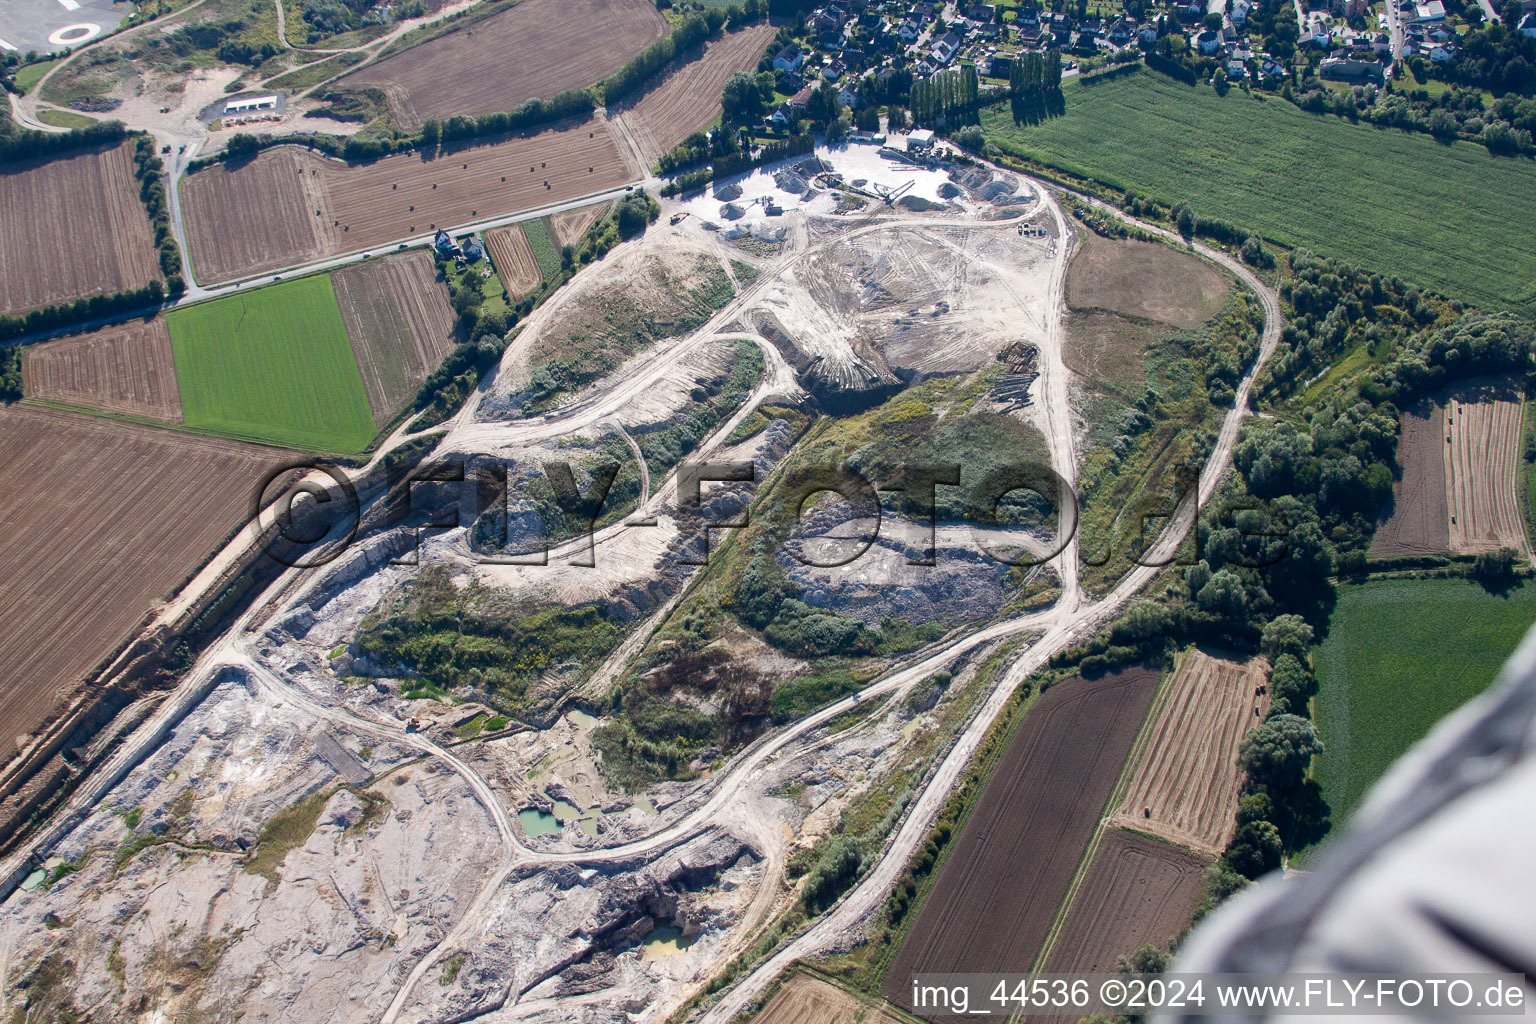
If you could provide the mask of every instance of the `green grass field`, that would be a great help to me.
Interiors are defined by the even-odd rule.
[[[361,378],[329,276],[317,275],[170,312],[168,320],[186,424],[190,427],[224,435],[294,447],[344,453],[362,452],[376,432]]]
[[[521,226],[546,282],[559,275],[561,267],[559,249],[554,244],[549,234],[546,219],[539,218],[522,222]]]
[[[59,60],[48,60],[25,66],[16,71],[13,80],[14,84],[24,93],[31,92],[41,78],[57,64]]]
[[[1198,213],[1228,220],[1288,246],[1302,246],[1487,306],[1536,311],[1536,161],[1492,156],[1483,147],[1463,142],[1445,146],[1429,137],[1303,112],[1279,97],[1232,91],[1224,98],[1208,87],[1188,87],[1145,69],[1119,80],[1085,88],[1070,79],[1063,88],[1067,113],[1032,126],[1016,125],[1007,102],[983,110],[981,120],[988,139],[1002,149],[1119,188],[1130,188],[1167,202],[1186,202]]]
[[[94,118],[68,111],[49,109],[38,110],[37,116],[39,120],[46,124],[67,129],[81,129],[89,127],[98,123]]]
[[[1536,617],[1536,583],[1528,582],[1505,597],[1491,595],[1470,582],[1458,580],[1409,580],[1372,583],[1341,588],[1328,636],[1314,658],[1319,687],[1313,714],[1327,751],[1313,761],[1313,771],[1332,809],[1336,827],[1392,762],[1442,718],[1488,687]]]

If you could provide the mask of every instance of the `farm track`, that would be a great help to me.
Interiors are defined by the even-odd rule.
[[[508,112],[533,98],[548,99],[564,91],[586,88],[622,67],[642,50],[666,36],[669,23],[649,0],[526,0],[469,26],[395,53],[347,75],[337,83],[341,88],[382,88],[394,119],[408,131],[418,131],[425,120]]]
[[[124,142],[106,149],[89,150],[61,158],[28,160],[8,167],[0,176],[0,209],[6,212],[0,223],[0,314],[14,315],[45,306],[140,287],[160,278],[153,234],[143,203],[139,199],[130,143]]]
[[[182,422],[183,416],[169,331],[162,316],[147,320],[134,320],[85,335],[25,347],[23,354],[24,393],[28,397],[177,423]]]
[[[406,238],[432,230],[519,212],[619,187],[632,180],[613,133],[605,120],[595,118],[497,142],[442,152],[432,161],[406,153],[355,167],[296,146],[275,146],[235,169],[221,164],[184,178],[180,187],[190,258],[200,281],[228,281]]]
[[[1236,757],[1242,736],[1268,712],[1269,696],[1256,693],[1268,680],[1268,665],[1258,658],[1242,662],[1212,656],[1197,649],[1187,655],[1167,685],[1146,745],[1121,804],[1111,819],[1112,824],[1152,834],[1215,857],[1224,848],[1233,824],[1242,779]]]

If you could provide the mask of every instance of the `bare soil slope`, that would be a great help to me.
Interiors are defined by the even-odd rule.
[[[1268,664],[1262,659],[1239,661],[1196,650],[1189,653],[1168,683],[1144,751],[1114,819],[1115,823],[1157,835],[1215,856],[1225,847],[1240,794],[1241,774],[1236,766],[1238,747],[1243,736],[1267,714],[1269,699],[1267,692]]]
[[[0,172],[0,314],[10,315],[53,304],[140,287],[161,276],[151,228],[138,192],[129,145],[124,142],[109,149],[85,152],[63,158],[24,161]]]
[[[178,423],[183,419],[170,336],[164,319],[157,316],[149,320],[134,320],[87,334],[26,347],[23,356],[24,389],[26,396]]]
[[[430,255],[421,249],[380,261],[353,265],[332,273],[332,281],[376,425],[381,429],[415,392],[456,344],[453,333],[456,320],[445,286],[436,280],[436,268]]]
[[[409,131],[419,130],[424,120],[510,111],[532,98],[549,98],[558,93],[591,86],[667,34],[668,22],[649,0],[527,0],[477,23],[420,44],[342,79],[343,87],[383,89],[396,120]]]
[[[51,710],[63,690],[81,679],[123,642],[151,609],[190,576],[220,542],[248,517],[252,492],[268,470],[289,457],[280,451],[81,415],[13,405],[0,410],[0,491],[10,496],[4,530],[0,532],[0,563],[7,567],[6,585],[0,589],[0,681],[0,736],[17,736],[34,728]]]
[[[631,178],[607,122],[596,119],[441,154],[427,161],[418,154],[400,154],[356,167],[294,146],[273,147],[244,163],[211,167],[186,178],[181,190],[193,263],[201,283],[223,282],[313,259],[376,246],[432,230],[557,203],[619,186]]]

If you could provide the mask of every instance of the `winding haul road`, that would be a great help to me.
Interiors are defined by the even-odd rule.
[[[419,733],[407,733],[398,721],[378,721],[321,702],[267,667],[255,650],[255,639],[304,601],[325,573],[290,569],[198,661],[184,683],[77,794],[38,842],[52,842],[91,811],[123,776],[159,745],[167,731],[231,668],[241,671],[254,689],[348,730],[397,743],[439,760],[463,778],[492,821],[500,842],[499,863],[454,927],[408,974],[381,1020],[393,1024],[408,1007],[415,988],[431,967],[482,932],[504,880],[519,866],[566,863],[593,864],[664,853],[716,826],[779,755],[860,701],[909,688],[980,646],[1030,631],[1041,634],[986,693],[981,708],[950,748],[863,880],[827,914],[713,1001],[701,1019],[722,1024],[750,1005],[788,964],[856,939],[883,902],[991,725],[1019,684],[1054,655],[1121,612],[1176,550],[1228,466],[1252,383],[1278,344],[1282,319],[1277,296],[1243,265],[1220,252],[1193,245],[1193,251],[1232,272],[1261,298],[1266,319],[1258,358],[1238,387],[1236,405],[1226,415],[1197,490],[1172,518],[1144,560],[1100,601],[1086,601],[1079,586],[1076,523],[1062,516],[1073,537],[1056,562],[1062,582],[1062,598],[1046,611],[1003,621],[928,651],[851,695],[747,747],[722,769],[699,805],[653,834],[614,847],[570,853],[545,853],[528,849],[495,790],[467,763]],[[606,392],[587,394],[549,419],[476,423],[473,400],[449,424],[440,451],[485,451],[486,447],[529,444],[593,427],[654,387],[703,344],[753,335],[724,328],[787,268],[848,237],[897,225],[910,228],[954,226],[953,219],[879,218],[820,243],[790,248],[696,332],[673,345]],[[1050,271],[1047,322],[1039,346],[1042,369],[1040,399],[1053,466],[1064,480],[1076,481],[1075,452],[1066,368],[1062,356],[1067,224],[1056,201],[1036,184],[1039,200],[1018,218],[969,224],[974,229],[1010,230],[1044,208],[1055,221],[1059,240]],[[767,360],[763,380],[743,407],[700,446],[695,459],[717,452],[730,432],[765,400],[799,391],[792,372],[772,344],[753,336]],[[654,514],[675,497],[675,475],[654,486],[648,479],[644,499],[630,518]],[[560,301],[536,312],[522,338],[536,336],[538,324],[559,314]],[[592,543],[607,544],[624,527],[622,521],[597,533]],[[553,549],[557,556],[586,543],[584,538]],[[1176,242],[1183,240],[1152,225],[1137,225]],[[231,543],[231,549],[251,541],[250,530]],[[402,432],[391,438],[385,450],[407,438]]]

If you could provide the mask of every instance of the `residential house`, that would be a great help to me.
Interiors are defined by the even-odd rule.
[[[472,263],[481,259],[485,256],[485,251],[482,245],[474,236],[470,235],[463,238],[460,246],[464,259]]]
[[[1374,60],[1361,60],[1345,56],[1332,56],[1323,60],[1318,67],[1320,76],[1327,79],[1350,81],[1372,80],[1381,81],[1383,73],[1382,65]]]
[[[833,60],[821,71],[821,78],[828,82],[835,82],[843,76],[847,70],[846,66],[839,60]]]
[[[1008,79],[1011,75],[1014,59],[1012,54],[996,54],[991,56],[986,66],[986,74],[992,77]]]
[[[1392,52],[1392,43],[1390,35],[1384,32],[1375,34],[1372,40],[1372,48],[1377,54],[1388,53]]]
[[[1228,13],[1232,23],[1237,26],[1244,25],[1253,5],[1247,0],[1231,0]]]
[[[776,90],[782,93],[792,95],[800,90],[804,84],[803,76],[797,72],[781,72],[776,79]]]
[[[1197,47],[1202,54],[1208,56],[1216,54],[1222,47],[1222,35],[1218,31],[1206,29],[1197,36],[1195,41]]]
[[[1110,27],[1107,32],[1106,37],[1110,44],[1118,48],[1129,45],[1133,37],[1133,26],[1124,18],[1118,18]]]
[[[792,96],[783,106],[791,116],[803,116],[808,109],[810,98],[814,88],[808,85]]]
[[[1248,75],[1246,64],[1242,60],[1230,59],[1225,62],[1224,67],[1227,73],[1228,80],[1232,82],[1240,82],[1246,79]]]
[[[1157,25],[1153,22],[1149,21],[1141,26],[1137,34],[1138,42],[1145,47],[1150,47],[1155,45],[1159,37]]]
[[[1260,64],[1260,73],[1266,79],[1280,80],[1286,78],[1286,70],[1284,66],[1272,58],[1267,58]]]
[[[853,83],[844,86],[839,90],[838,95],[839,102],[844,106],[851,109],[858,109],[861,105],[859,94],[857,89]]]
[[[962,41],[960,37],[952,30],[931,44],[931,52],[936,60],[941,65],[946,65],[952,61]]]
[[[1518,24],[1518,30],[1524,37],[1531,38],[1536,38],[1536,10],[1526,12]]]
[[[1453,60],[1456,55],[1456,49],[1452,46],[1448,44],[1437,44],[1430,47],[1428,55],[1431,61],[1438,63],[1447,63]]]
[[[910,43],[916,40],[922,33],[921,23],[915,18],[909,17],[903,21],[897,30],[897,35],[903,42]]]
[[[1309,34],[1304,37],[1304,42],[1315,47],[1326,50],[1331,49],[1333,40],[1331,32],[1324,23],[1319,22],[1314,24]]]
[[[796,44],[788,44],[779,51],[773,59],[772,64],[775,71],[794,71],[799,68],[804,61],[804,55]]]
[[[446,230],[438,229],[435,234],[433,244],[438,256],[446,258],[458,255],[460,250]]]

